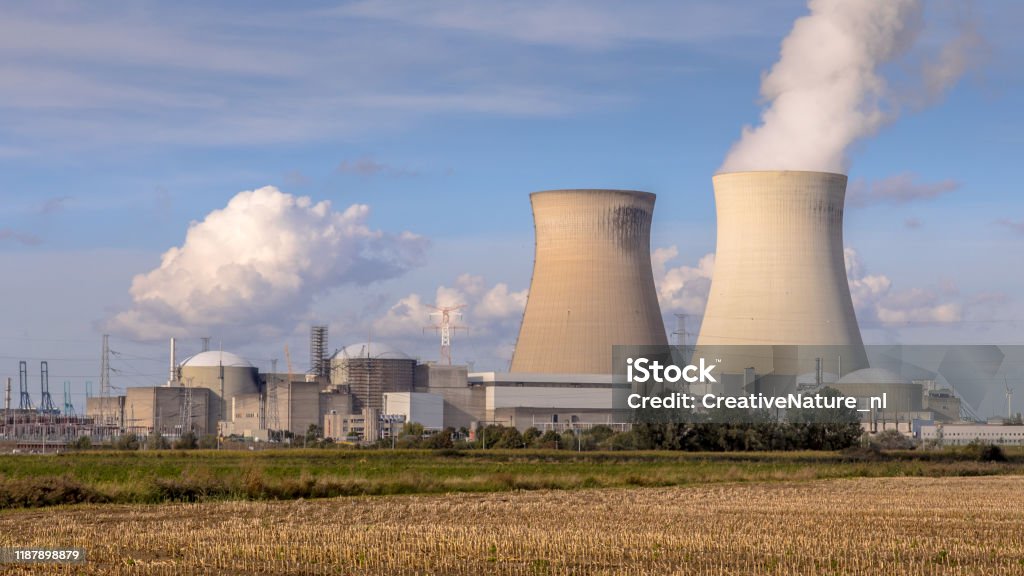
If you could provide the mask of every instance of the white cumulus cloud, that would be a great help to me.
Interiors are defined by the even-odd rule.
[[[658,248],[652,252],[652,265],[659,302],[664,313],[683,313],[697,315],[702,315],[707,301],[714,266],[715,254],[709,253],[700,258],[695,266],[683,265],[669,268],[669,263],[678,256],[678,250],[675,245],[665,248]]]
[[[961,321],[964,316],[964,307],[961,303],[944,299],[949,295],[922,288],[913,288],[900,291],[893,291],[893,282],[887,276],[880,274],[869,274],[856,251],[847,247],[844,251],[847,274],[853,301],[859,321],[862,325],[876,323],[884,325],[895,325],[911,323],[949,323]]]
[[[133,279],[131,287],[132,306],[109,319],[105,326],[109,331],[141,339],[149,339],[200,334],[220,336],[230,340],[253,340],[289,332],[303,320],[315,298],[344,283],[364,284],[399,275],[421,260],[428,240],[411,233],[390,234],[367,227],[370,208],[359,203],[337,212],[328,201],[314,202],[308,197],[290,195],[270,186],[236,194],[224,208],[211,212],[201,221],[191,223],[183,245],[165,251],[160,266]]]

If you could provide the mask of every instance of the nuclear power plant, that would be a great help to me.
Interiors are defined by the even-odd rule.
[[[666,345],[667,339],[652,273],[650,254],[650,231],[656,195],[645,192],[619,190],[555,190],[532,193],[531,198],[536,236],[534,271],[526,307],[510,370],[514,373],[567,373],[610,374],[612,370],[612,347],[617,344]]]
[[[535,260],[528,298],[508,372],[474,372],[464,365],[450,365],[451,325],[441,325],[443,362],[424,362],[380,341],[349,344],[328,357],[327,327],[311,327],[309,371],[294,374],[288,356],[288,371],[261,371],[246,359],[226,351],[204,350],[178,363],[172,338],[170,375],[165,385],[128,387],[121,395],[89,397],[84,418],[34,411],[29,395],[23,362],[20,407],[12,411],[8,398],[0,432],[39,442],[69,442],[81,434],[104,440],[128,433],[181,438],[185,433],[284,443],[315,429],[329,439],[370,442],[395,434],[404,422],[418,422],[429,433],[447,428],[472,430],[489,423],[559,432],[603,425],[619,431],[632,427],[631,413],[615,405],[614,346],[666,346],[668,342],[652,272],[650,240],[655,194],[629,190],[571,189],[536,192],[530,195],[535,231]],[[791,171],[722,173],[712,177],[718,222],[715,269],[695,354],[720,363],[722,393],[733,395],[769,390],[776,394],[830,385],[864,403],[871,394],[890,391],[896,413],[888,417],[897,428],[928,419],[957,421],[961,404],[950,389],[869,367],[851,299],[843,254],[843,215],[847,176],[831,173]],[[104,339],[103,369],[109,372],[109,350]],[[101,377],[101,389],[109,391],[109,373]]]
[[[842,374],[867,367],[867,359],[853,306],[844,262],[843,221],[847,177],[841,174],[797,171],[761,171],[717,174],[713,179],[717,219],[717,240],[714,272],[697,346],[706,353],[712,347],[736,365],[728,367],[731,372],[752,366],[760,373],[768,373],[783,367],[795,374],[813,370],[816,358],[823,358],[831,371]],[[779,358],[778,354],[786,355],[786,346],[799,346],[800,358]],[[763,355],[770,345],[778,348],[772,358]]]

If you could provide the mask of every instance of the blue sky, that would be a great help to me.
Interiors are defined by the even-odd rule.
[[[245,337],[210,325],[181,330],[186,353],[206,335],[263,364],[290,344],[297,367],[305,368],[309,321],[330,323],[332,348],[376,332],[417,356],[436,358],[436,339],[418,328],[429,321],[421,305],[439,300],[441,285],[474,302],[463,321],[472,329],[455,342],[455,358],[502,370],[518,324],[517,307],[529,285],[533,237],[528,192],[561,187],[622,187],[657,192],[653,248],[677,247],[663,277],[693,279],[688,286],[661,285],[666,311],[699,314],[700,258],[714,251],[714,206],[710,179],[744,126],[759,121],[759,81],[779,57],[779,44],[808,6],[802,1],[702,1],[402,2],[366,0],[293,4],[262,2],[8,2],[0,25],[0,266],[4,324],[0,325],[0,376],[17,376],[17,360],[50,361],[51,389],[66,379],[81,393],[86,379],[98,381],[100,337],[113,317],[132,306],[131,278],[155,269],[166,249],[183,245],[189,228],[242,192],[272,185],[286,193],[329,201],[338,213],[357,202],[371,207],[364,225],[392,236],[411,230],[428,244],[386,279],[368,284],[351,270],[296,297],[274,332]],[[880,191],[867,206],[847,208],[846,243],[861,261],[860,277],[890,282],[886,291],[867,291],[857,310],[868,341],[1020,343],[1023,327],[1024,202],[1014,172],[1023,147],[1021,103],[1024,99],[1023,49],[1014,26],[1024,20],[1024,4],[996,0],[976,3],[927,2],[924,30],[908,56],[883,70],[897,93],[913,81],[916,59],[938,48],[954,28],[970,20],[983,42],[973,50],[967,71],[952,88],[926,102],[907,98],[898,117],[849,153],[851,187]],[[138,333],[113,331],[112,345],[122,353],[118,385],[154,384],[163,379],[165,342],[139,342]]]

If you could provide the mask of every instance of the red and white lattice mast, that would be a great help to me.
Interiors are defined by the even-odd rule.
[[[460,329],[469,330],[464,326],[453,325],[453,317],[457,320],[461,320],[463,314],[459,310],[466,307],[463,303],[462,305],[441,307],[433,305],[426,305],[435,311],[430,314],[430,317],[439,317],[439,323],[424,328],[424,331],[431,329],[439,333],[441,338],[440,353],[440,363],[448,365],[452,365],[451,354],[451,339],[452,331]]]

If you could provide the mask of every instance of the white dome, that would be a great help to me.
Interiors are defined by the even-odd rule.
[[[910,381],[896,373],[887,369],[875,368],[866,368],[849,373],[837,381],[838,384],[908,384]]]
[[[394,347],[386,344],[375,342],[364,342],[350,345],[344,347],[335,352],[331,359],[345,359],[360,358],[381,359],[414,360],[411,357]]]
[[[253,368],[252,364],[243,358],[232,353],[221,351],[206,351],[195,355],[181,362],[180,367],[216,367],[222,365],[226,367],[234,367]]]

